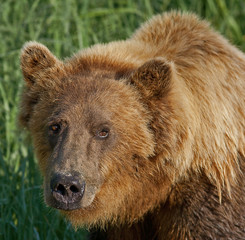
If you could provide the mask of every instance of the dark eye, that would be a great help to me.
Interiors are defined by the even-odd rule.
[[[49,131],[53,134],[58,134],[59,133],[61,128],[60,124],[53,124],[49,126]]]
[[[109,135],[109,129],[103,129],[99,131],[98,130],[97,136],[98,138],[103,139],[108,137]]]

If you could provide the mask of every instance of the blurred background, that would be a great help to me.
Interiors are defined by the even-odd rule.
[[[68,57],[80,49],[84,48],[96,43],[124,39],[130,36],[134,30],[153,15],[174,9],[195,13],[210,22],[213,28],[222,34],[241,50],[245,52],[245,0],[127,0],[34,0],[0,0],[0,239],[8,240],[27,239],[43,239],[47,240],[64,239],[87,239],[87,232],[82,229],[74,231],[69,223],[64,220],[57,211],[46,207],[43,201],[42,186],[42,179],[39,173],[36,160],[33,154],[31,142],[25,132],[21,131],[17,124],[18,105],[20,92],[23,83],[19,63],[20,49],[26,41],[35,40],[45,44],[54,54],[60,58]]]

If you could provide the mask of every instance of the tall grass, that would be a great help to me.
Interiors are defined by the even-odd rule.
[[[16,118],[18,111],[19,94],[22,84],[22,78],[19,66],[19,53],[22,46],[26,41],[37,40],[48,46],[58,57],[63,58],[70,55],[78,50],[99,42],[106,42],[119,39],[125,39],[143,22],[154,14],[173,9],[196,12],[200,16],[209,20],[215,29],[219,31],[239,47],[245,51],[245,0],[136,0],[85,0],[81,1],[71,0],[38,0],[34,1],[28,0],[0,0],[0,7],[0,239],[80,239],[86,239],[86,232],[82,230],[75,232],[70,225],[54,210],[47,208],[43,202],[41,179],[30,142],[26,141],[25,133],[19,130]]]

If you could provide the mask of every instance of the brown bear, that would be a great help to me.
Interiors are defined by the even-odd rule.
[[[84,226],[95,230],[91,235],[91,239],[124,239],[128,240],[161,239],[245,239],[245,55],[212,29],[207,22],[198,19],[195,15],[171,12],[161,15],[155,16],[136,31],[130,39],[104,44],[99,44],[83,50],[65,61],[58,60],[45,46],[35,42],[29,42],[23,48],[21,55],[21,65],[25,81],[21,102],[20,121],[23,126],[28,128],[32,136],[41,171],[44,177],[44,194],[46,203],[50,206],[59,209],[71,222],[75,227]]]

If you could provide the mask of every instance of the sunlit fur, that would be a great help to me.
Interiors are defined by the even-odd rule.
[[[78,53],[65,61],[61,61],[54,57],[45,46],[35,42],[26,43],[21,54],[21,64],[26,85],[23,90],[19,121],[30,130],[43,175],[47,174],[47,161],[51,153],[43,132],[45,119],[49,118],[50,112],[58,98],[73,92],[82,102],[83,96],[78,90],[86,92],[94,85],[97,90],[91,101],[95,106],[100,101],[113,114],[112,122],[119,136],[115,147],[98,160],[103,181],[91,205],[85,208],[63,213],[76,226],[97,226],[108,229],[108,239],[145,239],[143,229],[148,229],[151,239],[201,239],[203,235],[216,239],[235,236],[234,239],[245,239],[245,191],[244,180],[245,78],[245,55],[209,27],[209,23],[199,20],[195,15],[172,12],[156,16],[144,24],[128,40],[95,45]],[[73,82],[73,76],[78,76]]]

